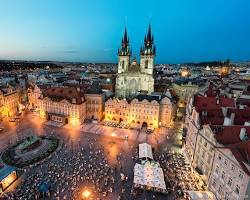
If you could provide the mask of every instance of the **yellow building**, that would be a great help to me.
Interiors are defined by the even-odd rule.
[[[84,121],[86,117],[86,100],[83,93],[78,88],[70,87],[53,87],[43,91],[41,96],[39,97],[39,101],[38,105],[39,109],[39,113],[40,117],[49,120],[54,121],[65,124],[78,125],[82,124]]]
[[[42,92],[42,90],[36,85],[33,86],[35,87],[29,87],[27,92],[28,96],[29,106],[31,108],[36,108],[38,105],[39,97],[41,96]]]
[[[112,98],[108,99],[105,103],[105,120],[108,121],[125,122],[131,124],[131,125],[136,124],[140,126],[140,127],[144,126],[148,127],[152,129],[161,126],[170,126],[172,117],[172,109],[173,109],[171,101],[166,97],[163,98],[159,96],[139,95],[130,101],[125,99]]]
[[[86,117],[87,119],[91,119],[95,120],[100,121],[103,119],[104,109],[104,95],[102,94],[85,94],[85,96],[87,104],[86,103],[87,108],[86,113]]]
[[[185,82],[187,81],[185,81],[178,83],[174,83],[173,86],[174,91],[179,98],[178,105],[178,107],[186,107],[187,99],[191,96],[192,96],[198,92],[204,90],[207,86],[205,84],[201,83],[192,83],[191,81]]]
[[[85,96],[87,104],[86,105],[86,118],[89,119],[100,121],[103,119],[104,113],[104,101],[105,97],[103,92],[99,85],[99,84],[94,82],[85,92],[84,96]]]
[[[3,117],[10,117],[15,114],[18,110],[19,106],[19,92],[15,89],[13,87],[9,87],[0,90],[0,116]]]
[[[0,163],[0,194],[4,192],[4,190],[6,190],[17,178],[16,168],[14,167],[9,166],[5,165],[4,165]]]

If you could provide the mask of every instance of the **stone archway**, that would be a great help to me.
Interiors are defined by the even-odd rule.
[[[148,126],[147,122],[144,121],[142,124],[142,128],[147,128]]]

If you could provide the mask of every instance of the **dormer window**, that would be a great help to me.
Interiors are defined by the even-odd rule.
[[[74,97],[72,100],[73,105],[74,104],[76,103],[76,99]]]

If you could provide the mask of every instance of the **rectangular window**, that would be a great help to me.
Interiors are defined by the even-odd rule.
[[[225,177],[225,172],[223,171],[221,176],[223,180]]]
[[[236,185],[235,191],[238,195],[240,191],[240,189],[239,185]]]
[[[240,171],[239,178],[242,179],[243,179],[243,175]]]
[[[216,168],[215,172],[218,174],[219,170],[219,167],[217,165]]]
[[[218,191],[218,193],[221,193],[222,191],[222,186],[220,184]]]

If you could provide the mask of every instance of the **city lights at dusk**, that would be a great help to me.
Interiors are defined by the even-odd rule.
[[[188,0],[128,1],[115,0],[73,1],[59,0],[0,0],[0,164],[0,200],[175,200],[244,200],[250,198],[250,22],[249,1],[245,0]]]

